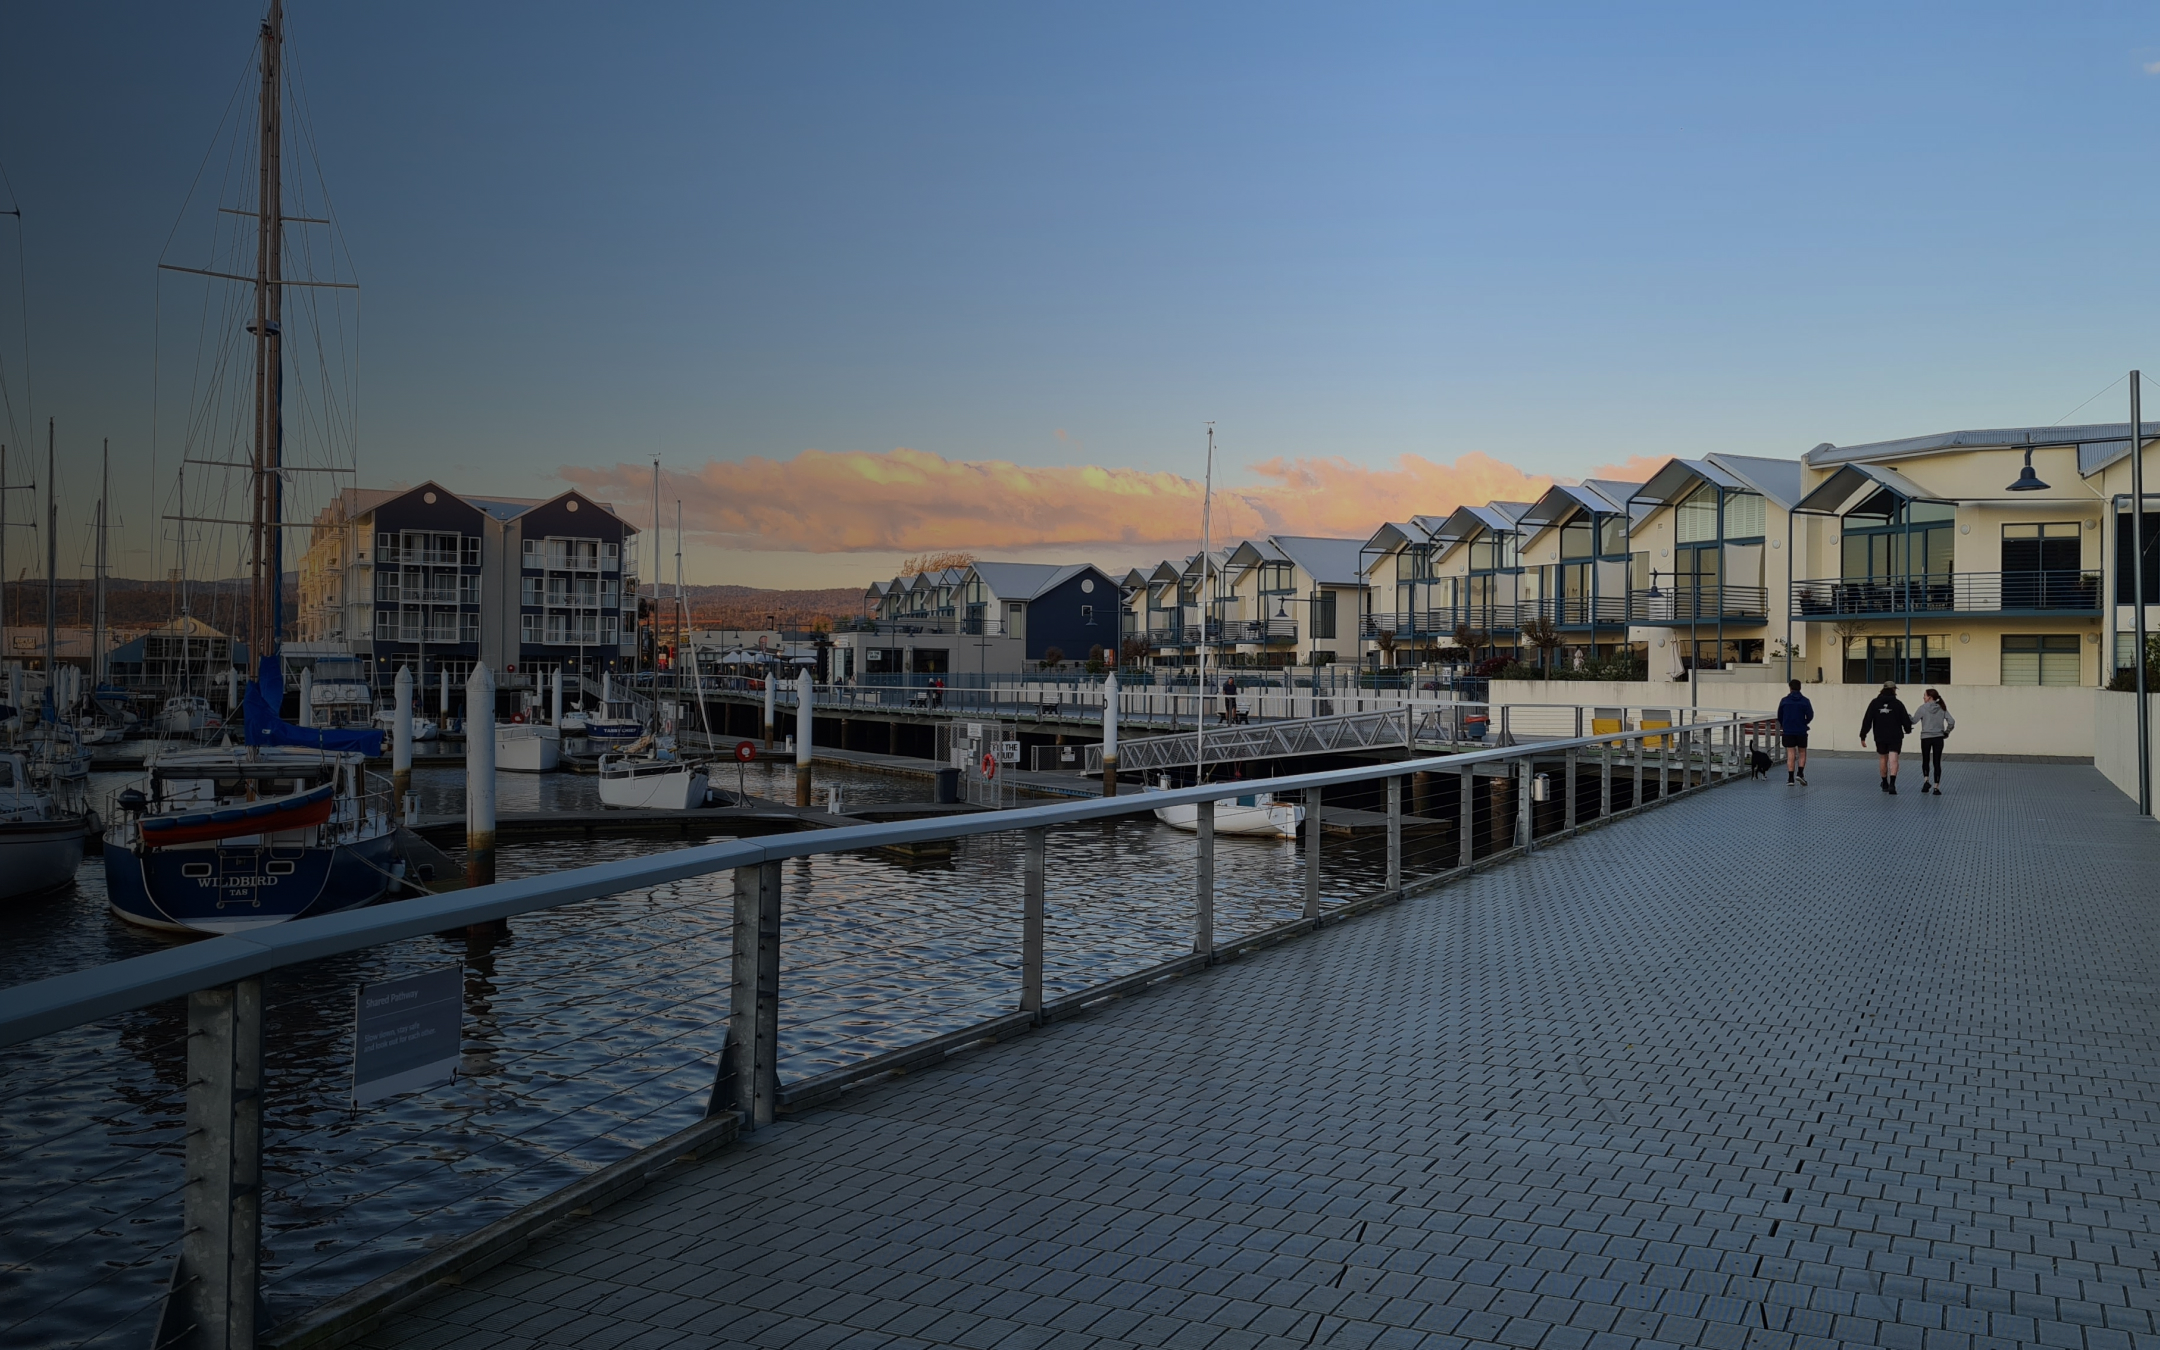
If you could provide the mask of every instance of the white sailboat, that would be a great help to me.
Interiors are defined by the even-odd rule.
[[[86,822],[84,814],[63,810],[52,795],[33,784],[28,763],[20,753],[0,752],[0,900],[52,890],[73,880],[85,854]]]
[[[1215,832],[1222,835],[1285,838],[1295,838],[1305,819],[1305,808],[1299,804],[1281,801],[1268,793],[1255,793],[1215,802]],[[1160,822],[1183,831],[1198,832],[1198,804],[1157,807],[1153,813]],[[1166,791],[1172,787],[1165,777],[1151,790]]]
[[[603,806],[612,809],[692,810],[705,806],[708,794],[709,768],[703,763],[679,759],[670,740],[645,738],[616,753],[604,753],[599,760],[599,793]]]

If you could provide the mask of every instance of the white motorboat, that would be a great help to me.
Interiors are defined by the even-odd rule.
[[[553,772],[559,768],[561,733],[556,727],[529,722],[496,723],[495,732],[497,770],[511,772]]]
[[[417,743],[436,740],[440,734],[440,729],[434,720],[416,714],[411,719],[413,741]],[[394,709],[378,711],[374,718],[374,725],[389,735],[394,735],[396,714]]]
[[[0,753],[0,899],[30,895],[66,884],[75,877],[84,856],[86,819],[83,814],[61,810],[50,793],[34,787],[25,758],[17,753]]]
[[[646,730],[642,723],[632,720],[612,719],[588,716],[583,721],[583,735],[589,740],[621,740],[634,741],[646,734]]]
[[[216,729],[221,722],[208,699],[200,696],[176,696],[167,699],[155,722],[155,731],[168,736],[190,736]]]
[[[603,806],[612,809],[690,810],[702,807],[706,802],[710,775],[706,765],[678,759],[669,746],[656,745],[647,753],[634,745],[623,753],[602,754],[599,763],[599,794]]]
[[[573,736],[582,736],[587,733],[588,721],[586,714],[576,709],[564,713],[557,725],[562,734]]]
[[[1218,801],[1214,805],[1216,834],[1254,837],[1295,838],[1305,819],[1305,808],[1299,804],[1279,801],[1270,793],[1254,793]],[[1185,804],[1155,808],[1154,814],[1159,821],[1176,829],[1192,832],[1198,831],[1198,804]],[[1167,782],[1156,790],[1167,790]]]

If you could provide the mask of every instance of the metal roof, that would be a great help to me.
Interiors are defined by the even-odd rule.
[[[1626,514],[1628,499],[1640,485],[1615,482],[1611,480],[1593,480],[1577,485],[1555,484],[1523,513],[1518,522],[1525,529],[1538,530],[1562,523],[1573,510],[1580,509],[1599,514]],[[1608,489],[1625,489],[1614,496]]]
[[[1631,503],[1649,502],[1654,506],[1672,504],[1692,490],[1697,483],[1706,482],[1724,489],[1756,492],[1782,509],[1790,510],[1802,494],[1802,475],[1800,462],[1757,457],[1714,453],[1699,460],[1672,458],[1633,494]]]
[[[1317,583],[1355,586],[1363,584],[1360,541],[1354,539],[1296,536],[1269,536],[1269,542]]]
[[[1841,447],[1824,442],[1802,456],[1807,467],[1822,468],[1862,461],[1877,462],[1969,450],[2001,449],[2022,450],[2035,447],[2077,446],[2080,474],[2088,477],[2127,455],[2131,433],[2129,422],[1962,430]],[[2160,434],[2160,423],[2146,421],[2140,424],[2140,434],[2148,443]]]
[[[1794,512],[1812,514],[1838,514],[1863,487],[1871,487],[1888,490],[1909,501],[1944,501],[1955,500],[1934,495],[1895,469],[1878,465],[1852,463],[1841,466],[1793,507]]]

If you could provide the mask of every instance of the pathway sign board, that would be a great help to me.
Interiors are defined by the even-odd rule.
[[[461,1052],[463,968],[455,965],[360,987],[356,991],[353,1098],[356,1106],[454,1080]]]

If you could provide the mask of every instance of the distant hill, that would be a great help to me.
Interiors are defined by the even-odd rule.
[[[835,621],[861,614],[863,587],[811,589],[763,589],[734,585],[686,586],[693,623],[700,627],[725,628],[765,628],[770,615],[779,627],[793,629],[815,628],[818,620]]]

